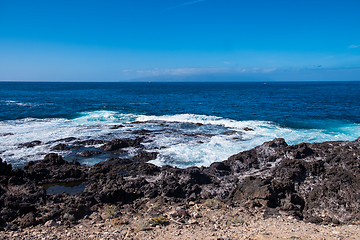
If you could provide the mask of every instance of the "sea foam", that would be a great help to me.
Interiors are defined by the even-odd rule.
[[[142,144],[147,148],[159,153],[157,159],[150,162],[160,166],[167,164],[180,167],[197,166],[207,166],[216,161],[221,161],[238,152],[250,149],[267,141],[280,137],[285,139],[288,144],[296,144],[302,142],[319,142],[339,140],[355,140],[360,134],[360,125],[356,124],[337,122],[331,122],[314,125],[323,127],[310,129],[294,129],[280,126],[272,122],[262,121],[241,121],[213,116],[190,114],[185,114],[153,116],[134,114],[125,114],[114,111],[95,111],[80,113],[78,117],[71,119],[58,118],[42,119],[28,118],[17,120],[0,121],[0,155],[2,159],[17,166],[21,166],[32,160],[39,160],[64,138],[74,137],[79,140],[94,139],[111,140],[115,138],[129,138],[134,137],[131,131],[144,129],[153,131],[158,133],[147,137],[150,138]],[[33,141],[35,140],[42,141],[41,145],[28,148],[24,147],[20,148],[19,144]],[[97,156],[92,159],[83,160],[84,164],[90,165],[106,159]],[[55,151],[69,159],[73,153],[69,150]],[[122,128],[112,128],[113,125],[124,124]]]

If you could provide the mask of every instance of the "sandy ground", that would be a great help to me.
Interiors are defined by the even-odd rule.
[[[95,212],[89,216],[72,223],[50,220],[44,225],[40,225],[23,229],[16,231],[6,231],[0,232],[0,239],[119,239],[230,239],[328,239],[360,239],[360,225],[356,224],[352,225],[319,225],[298,220],[290,216],[283,215],[271,216],[265,216],[261,209],[249,210],[240,207],[218,206],[207,206],[203,204],[192,204],[186,208],[172,206],[166,207],[167,211],[161,211],[161,214],[154,214],[157,206],[150,206],[148,210],[141,213],[133,213],[121,212],[114,217],[113,211],[109,211],[109,207],[103,209]]]

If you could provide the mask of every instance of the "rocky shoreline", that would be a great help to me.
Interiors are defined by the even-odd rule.
[[[2,236],[16,234],[25,238],[24,232],[44,226],[51,228],[62,228],[78,226],[89,220],[95,224],[101,220],[105,224],[125,226],[131,232],[149,229],[161,229],[173,224],[178,225],[200,223],[199,219],[208,211],[220,212],[224,209],[233,209],[229,213],[238,212],[240,208],[244,214],[232,214],[229,223],[229,227],[238,224],[234,219],[240,216],[251,221],[261,213],[261,219],[275,219],[279,217],[303,223],[335,225],[358,224],[360,217],[360,138],[354,141],[342,141],[318,143],[302,143],[290,146],[282,139],[274,139],[250,150],[239,153],[222,162],[216,162],[207,167],[192,167],[184,169],[167,166],[159,167],[146,162],[156,158],[156,154],[141,147],[146,138],[116,139],[99,143],[94,140],[93,144],[101,144],[100,148],[81,152],[85,157],[105,151],[112,152],[128,147],[134,147],[140,150],[131,158],[112,158],[89,167],[80,165],[77,161],[68,162],[56,153],[47,154],[42,161],[31,161],[22,169],[13,169],[11,165],[0,160],[0,228]],[[57,194],[48,194],[41,184],[85,181],[85,189],[72,195],[67,193]],[[148,216],[141,230],[135,228],[140,226],[139,219]],[[57,149],[62,149],[70,146],[59,145]],[[137,222],[135,227],[130,224]],[[216,223],[210,221],[210,226]],[[199,217],[194,216],[199,212]]]

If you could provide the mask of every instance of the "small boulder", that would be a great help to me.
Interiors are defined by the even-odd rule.
[[[36,220],[33,212],[29,212],[20,219],[19,224],[21,228],[24,228],[36,225]]]

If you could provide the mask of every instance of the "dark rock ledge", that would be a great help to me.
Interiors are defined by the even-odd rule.
[[[281,212],[305,221],[327,224],[355,223],[360,220],[360,138],[354,141],[345,141],[317,143],[302,143],[290,146],[282,139],[274,139],[250,150],[239,153],[222,162],[215,162],[209,167],[193,167],[182,169],[168,166],[160,167],[144,162],[148,158],[155,158],[145,153],[140,154],[131,159],[110,158],[91,167],[82,166],[76,162],[67,162],[59,155],[52,153],[45,156],[44,160],[28,163],[23,170],[15,168],[0,159],[0,229],[15,230],[19,227],[23,228],[53,220],[63,219],[67,213],[78,219],[90,214],[104,204],[114,204],[120,208],[130,208],[134,213],[151,199],[160,199],[185,205],[190,201],[200,203],[216,197],[228,205],[262,209],[270,216],[275,216]],[[79,181],[77,180],[87,180],[85,191],[70,195],[65,193],[54,195],[49,194],[38,184]],[[101,150],[112,150],[124,147],[127,143],[116,140],[103,146]],[[133,141],[131,145],[139,145],[139,141]]]

